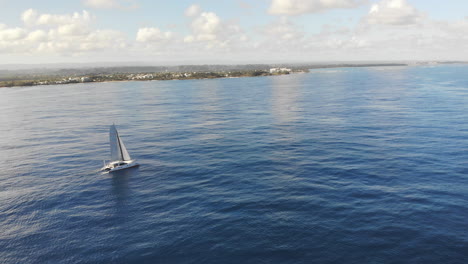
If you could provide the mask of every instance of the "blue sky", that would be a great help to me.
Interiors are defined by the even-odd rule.
[[[347,61],[370,60],[468,60],[468,52],[464,50],[468,45],[468,0],[441,1],[437,0],[235,0],[226,1],[206,0],[195,1],[191,0],[156,1],[142,0],[78,0],[60,1],[56,0],[26,1],[0,0],[0,64],[19,63],[94,62],[112,61],[150,62],[155,64],[176,63],[250,63],[273,62]]]

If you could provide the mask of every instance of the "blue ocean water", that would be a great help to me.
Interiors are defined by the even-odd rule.
[[[230,79],[100,83],[0,89],[0,263],[466,263],[468,254],[468,65],[443,65],[432,67],[346,68],[313,70],[309,73],[280,76]],[[141,167],[112,174],[100,174],[98,170],[109,156],[108,129],[112,122],[116,124],[130,154],[140,162]]]

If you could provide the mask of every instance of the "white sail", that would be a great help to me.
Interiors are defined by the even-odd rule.
[[[120,161],[131,160],[131,158],[123,143],[122,139],[120,138],[116,129],[115,124],[110,127],[109,137],[110,135],[110,140],[111,160],[114,161]]]
[[[127,160],[131,160],[131,158],[121,138],[119,137],[118,136],[120,143],[122,158],[122,160],[126,161]]]

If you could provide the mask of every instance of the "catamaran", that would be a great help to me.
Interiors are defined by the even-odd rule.
[[[133,167],[139,166],[139,164],[132,160],[125,146],[116,129],[115,125],[111,125],[109,134],[110,138],[111,161],[108,163],[104,162],[104,166],[100,171],[111,172],[116,171]]]

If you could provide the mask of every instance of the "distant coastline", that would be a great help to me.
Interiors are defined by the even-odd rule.
[[[270,71],[271,70],[258,70],[218,72],[214,71],[204,72],[150,72],[128,73],[93,74],[78,76],[73,75],[69,76],[54,76],[30,79],[26,75],[26,78],[19,78],[12,80],[0,81],[0,87],[13,87],[47,85],[69,84],[76,83],[91,83],[124,81],[152,81],[157,80],[161,81],[168,80],[179,80],[202,79],[231,78],[281,75],[300,72],[306,72],[301,70],[293,70],[289,69],[285,70]]]
[[[124,81],[178,80],[249,77],[283,75],[294,73],[302,73],[307,72],[311,69],[359,67],[409,66],[414,64],[404,63],[337,63],[333,64],[292,64],[270,65],[257,64],[249,65],[200,65],[162,66],[141,66],[115,67],[52,69],[5,70],[0,70],[0,87],[14,87],[63,84],[101,82]],[[422,65],[456,63],[458,62],[436,62],[431,63],[427,62]]]

